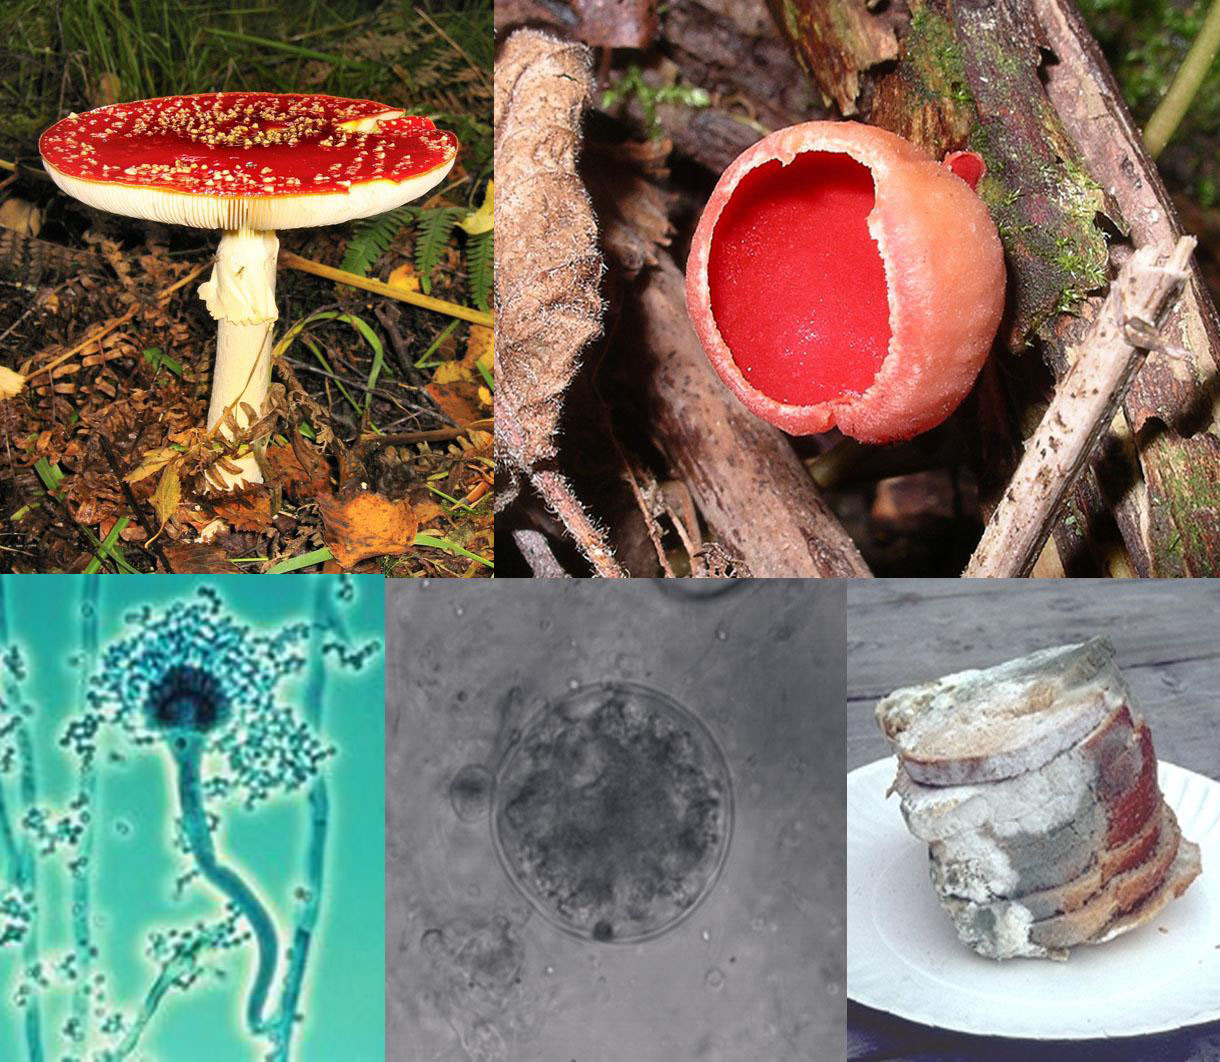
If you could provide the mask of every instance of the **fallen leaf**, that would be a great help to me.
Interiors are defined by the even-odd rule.
[[[432,383],[426,386],[427,392],[440,409],[455,422],[459,424],[466,424],[481,418],[485,414],[479,401],[478,388],[471,380],[452,383]]]
[[[464,359],[468,362],[481,362],[490,368],[494,363],[494,333],[493,329],[483,325],[472,324],[469,330],[466,353]]]
[[[242,531],[266,531],[271,521],[271,498],[269,489],[264,486],[253,486],[239,492],[232,493],[210,507],[215,516],[221,518],[233,528]]]
[[[149,500],[162,526],[166,524],[177,508],[181,497],[181,486],[177,463],[169,463],[164,468],[156,489]]]
[[[405,500],[395,501],[371,491],[355,491],[342,496],[324,495],[316,500],[323,522],[323,538],[338,563],[348,569],[368,558],[386,555],[400,555],[410,551],[419,524],[412,506]]]
[[[26,376],[5,367],[0,367],[0,399],[11,398],[21,393],[26,383]]]
[[[129,483],[134,483],[160,471],[168,464],[182,456],[180,451],[170,446],[158,449],[146,451],[141,465],[124,477],[125,481]]]
[[[474,236],[492,230],[493,222],[494,182],[489,181],[486,187],[482,201],[478,209],[469,213],[461,220],[456,223],[461,228],[469,235]]]
[[[464,380],[468,381],[473,379],[473,373],[470,367],[461,361],[448,361],[440,364],[436,369],[433,375],[433,382],[440,384],[448,384]]]
[[[166,543],[163,548],[165,555],[176,573],[199,573],[234,574],[239,571],[220,547],[212,545],[191,543]]]
[[[330,489],[329,471],[325,463],[312,446],[299,440],[295,446],[268,446],[266,457],[275,481],[299,498],[312,498],[320,494],[328,493]]]
[[[43,213],[36,205],[15,197],[5,200],[0,206],[0,227],[7,228],[23,236],[37,236],[41,230]]]
[[[426,388],[427,392],[444,412],[457,423],[465,424],[481,418],[484,412],[479,391],[487,391],[482,385],[482,378],[477,372],[472,356],[472,349],[468,346],[466,354],[461,360],[446,361],[437,366],[432,381]]]
[[[601,329],[602,305],[600,290],[603,265],[597,246],[598,231],[588,197],[576,168],[580,152],[582,115],[592,91],[590,51],[532,30],[519,30],[503,44],[496,65],[494,119],[497,174],[502,191],[494,252],[497,317],[497,460],[513,477],[556,455],[554,441],[563,395],[575,374],[583,348]]]
[[[418,272],[411,263],[404,263],[393,270],[387,279],[389,285],[402,288],[409,291],[418,292],[422,288]]]

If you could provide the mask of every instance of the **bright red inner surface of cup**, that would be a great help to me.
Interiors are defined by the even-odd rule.
[[[739,182],[715,227],[707,266],[713,317],[739,368],[751,386],[774,400],[793,405],[810,405],[847,394],[861,394],[871,385],[888,351],[890,332],[885,269],[877,245],[866,224],[874,203],[874,186],[870,169],[844,154],[812,151],[801,154],[786,167],[776,160],[755,168]]]

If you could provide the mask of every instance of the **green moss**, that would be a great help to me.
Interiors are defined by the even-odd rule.
[[[647,133],[650,138],[657,139],[663,135],[663,130],[657,114],[657,107],[662,104],[677,104],[697,109],[710,106],[710,96],[704,89],[679,83],[654,86],[645,81],[641,68],[633,64],[615,83],[603,93],[601,104],[604,109],[609,110],[621,103],[635,99],[640,104]]]
[[[945,17],[924,3],[914,9],[906,44],[908,59],[916,71],[930,98],[942,99],[947,98],[964,103],[973,102],[965,72],[964,60],[951,24]]]
[[[1220,456],[1220,441],[1208,434],[1201,434],[1188,439],[1171,442],[1163,437],[1152,440],[1147,450],[1157,458],[1156,490],[1150,493],[1152,504],[1152,533],[1149,537],[1155,550],[1153,574],[1160,576],[1213,576],[1217,574],[1215,559],[1220,531],[1220,482],[1215,473],[1217,460]]]

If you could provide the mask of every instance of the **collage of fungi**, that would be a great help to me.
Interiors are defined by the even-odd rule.
[[[1220,291],[1220,0],[3,0],[0,4],[0,1062],[1208,1062],[1220,1049]],[[253,586],[225,575],[314,575]]]

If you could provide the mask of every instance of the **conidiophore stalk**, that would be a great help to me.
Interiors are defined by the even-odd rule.
[[[89,811],[79,843],[78,854],[72,873],[74,954],[77,974],[72,1003],[72,1026],[74,1037],[84,1047],[89,1044],[93,1008],[91,1004],[93,953],[91,938],[92,879],[97,778],[94,756],[88,755],[79,760],[78,799]],[[84,576],[80,607],[81,633],[79,702],[82,710],[87,703],[88,685],[97,665],[99,576]]]
[[[203,878],[234,904],[248,923],[254,935],[258,952],[258,965],[247,999],[246,1023],[251,1033],[260,1034],[269,1026],[264,1011],[277,965],[278,941],[273,919],[256,894],[237,873],[219,862],[204,806],[201,775],[202,741],[198,735],[178,733],[170,743],[177,771],[179,801],[187,844]]]
[[[308,797],[310,825],[306,854],[305,879],[305,894],[297,916],[279,1008],[272,1030],[273,1042],[272,1062],[289,1062],[292,1035],[296,1022],[296,1010],[303,987],[310,948],[320,914],[329,821],[329,794],[324,773],[318,773],[310,787]],[[316,650],[311,656],[304,697],[304,716],[316,732],[321,732],[328,671],[324,652]],[[347,636],[328,581],[318,580],[315,587],[313,624],[315,637],[335,636],[345,641]]]

